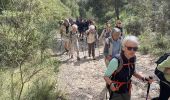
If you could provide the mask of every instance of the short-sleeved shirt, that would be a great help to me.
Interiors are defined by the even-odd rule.
[[[121,50],[121,42],[118,38],[118,40],[113,40],[113,39],[109,37],[109,38],[106,39],[104,50],[104,55],[106,56],[111,55],[113,58],[116,54],[120,54]],[[111,45],[109,47],[106,45]]]
[[[118,60],[115,58],[113,58],[109,63],[109,64],[105,72],[105,75],[103,76],[107,76],[110,77],[113,73],[118,67]]]

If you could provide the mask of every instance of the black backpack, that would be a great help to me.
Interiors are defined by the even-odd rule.
[[[157,77],[162,81],[163,81],[170,83],[165,79],[164,74],[163,72],[157,69],[157,67],[155,68],[155,72],[154,72]],[[170,53],[166,53],[160,57],[159,58],[155,63],[157,64],[157,66],[163,62],[165,60],[170,56]]]

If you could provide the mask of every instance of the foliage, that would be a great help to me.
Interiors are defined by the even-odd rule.
[[[55,34],[51,31],[55,31],[58,26],[57,22],[65,17],[70,15],[68,8],[59,1],[61,0],[47,0],[49,1],[43,0],[9,0],[9,2],[5,2],[5,6],[1,6],[2,8],[2,13],[0,16],[0,35],[1,33],[0,40],[0,67],[2,71],[2,76],[7,78],[0,82],[1,86],[2,94],[0,94],[0,98],[4,100],[11,99],[13,100],[18,99],[18,100],[23,99],[24,96],[27,99],[30,96],[25,96],[25,93],[29,90],[27,90],[29,86],[34,87],[36,83],[39,83],[40,79],[45,85],[40,86],[39,90],[34,90],[35,94],[34,96],[30,94],[33,97],[30,99],[35,99],[35,95],[39,94],[38,98],[40,99],[44,95],[48,98],[52,99],[56,98],[57,91],[54,91],[54,88],[52,88],[56,83],[53,79],[51,83],[46,82],[46,80],[35,75],[39,73],[40,77],[46,74],[44,73],[40,75],[40,72],[44,69],[40,65],[48,62],[44,59],[47,59],[49,54],[46,50],[50,48],[50,44]],[[48,88],[40,93],[41,88]],[[37,81],[34,84],[34,75]],[[54,69],[57,71],[58,64]],[[53,66],[49,64],[45,66]]]

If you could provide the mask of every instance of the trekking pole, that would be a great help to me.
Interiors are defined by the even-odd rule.
[[[107,89],[106,91],[106,100],[107,100]]]
[[[150,83],[148,82],[147,92],[146,99],[147,100],[148,100],[149,93],[150,87]],[[149,79],[153,79],[153,77],[149,76]],[[144,80],[148,81],[150,80],[146,79]]]

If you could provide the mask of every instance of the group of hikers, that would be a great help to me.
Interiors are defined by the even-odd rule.
[[[62,38],[64,38],[64,47],[66,52],[68,52],[70,57],[73,58],[74,52],[75,50],[76,52],[77,60],[80,60],[79,51],[80,53],[80,46],[84,46],[83,49],[84,54],[86,51],[86,43],[88,46],[88,55],[90,58],[92,54],[93,60],[97,59],[95,57],[95,52],[96,42],[98,38],[98,34],[96,30],[96,26],[94,25],[94,21],[88,20],[84,20],[80,18],[75,21],[74,21],[71,19],[66,19],[63,21],[61,21],[60,28],[60,33]],[[84,45],[80,45],[80,42],[84,43],[82,44]],[[86,58],[86,55],[83,56]]]
[[[150,85],[154,80],[150,77],[144,77],[137,72],[135,68],[136,56],[136,50],[137,52],[139,46],[139,42],[137,37],[132,35],[125,36],[123,31],[122,24],[120,20],[117,20],[114,27],[112,28],[111,24],[108,22],[105,23],[105,27],[102,32],[100,36],[98,36],[98,35],[94,21],[88,20],[78,19],[74,21],[70,19],[66,19],[61,23],[61,27],[60,31],[61,35],[64,39],[64,41],[65,45],[64,45],[66,52],[70,52],[70,55],[72,59],[75,50],[77,54],[77,60],[80,60],[79,51],[79,41],[86,41],[83,43],[87,43],[88,47],[88,55],[90,58],[92,54],[93,60],[97,59],[95,57],[95,52],[96,42],[100,41],[104,44],[103,48],[103,52],[105,64],[107,68],[104,74],[104,79],[106,83],[106,86],[108,90],[110,95],[109,100],[130,100],[131,96],[131,80],[132,76],[133,76],[144,82],[146,82]],[[158,60],[159,62],[157,67],[155,73],[160,75],[160,72],[162,72],[161,75],[162,75],[160,79],[160,93],[159,97],[152,99],[155,100],[167,100],[170,96],[170,57],[168,56],[167,56],[163,58],[165,59],[160,61],[163,57]]]

